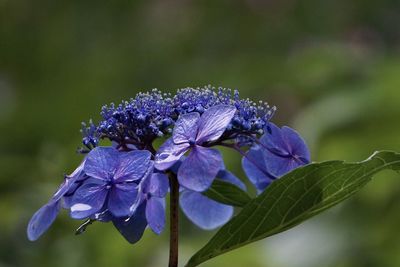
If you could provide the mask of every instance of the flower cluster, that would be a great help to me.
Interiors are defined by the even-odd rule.
[[[178,182],[180,187],[180,206],[185,215],[195,224],[203,229],[214,229],[226,223],[231,218],[234,208],[211,199],[204,194],[212,185],[215,178],[224,181],[246,190],[245,184],[225,168],[222,155],[217,148],[221,146],[227,147],[243,156],[242,166],[251,183],[261,192],[273,181],[295,168],[310,163],[310,156],[306,144],[297,132],[288,127],[280,128],[270,121],[275,109],[263,103],[257,104],[247,99],[239,99],[239,92],[220,88],[205,87],[196,89],[188,88],[178,90],[174,96],[153,89],[150,93],[139,93],[136,97],[117,106],[113,105],[103,107],[101,112],[102,120],[98,123],[83,124],[83,142],[86,154],[80,166],[70,175],[65,177],[64,181],[50,201],[35,213],[28,226],[28,238],[33,241],[40,237],[51,225],[62,208],[67,209],[73,219],[106,222],[112,222],[118,230],[129,242],[134,243],[140,239],[147,226],[157,235],[163,231],[165,224],[165,198],[169,191],[171,181]],[[100,140],[105,138],[111,140],[114,146],[106,147],[99,146]],[[160,147],[154,147],[154,140],[164,136],[168,137]]]
[[[270,107],[268,104],[261,101],[258,104],[248,99],[241,99],[239,95],[239,91],[235,90],[220,88],[217,90],[211,87],[206,87],[201,89],[185,88],[179,90],[174,98],[174,105],[178,114],[182,114],[194,112],[201,114],[206,110],[211,107],[219,105],[229,105],[235,107],[237,111],[232,119],[227,126],[227,134],[261,133],[264,127],[275,112],[275,107]]]
[[[125,101],[117,106],[113,104],[103,106],[101,111],[102,121],[96,126],[91,123],[88,128],[85,123],[82,130],[83,136],[83,143],[86,148],[90,149],[96,146],[100,139],[106,138],[116,143],[121,147],[135,147],[143,150],[157,138],[162,136],[170,131],[169,127],[173,124],[174,110],[172,99],[168,94],[164,94],[155,89],[148,93],[140,93],[129,101]]]
[[[151,153],[145,150],[135,150],[123,153],[111,147],[97,147],[91,151],[73,174],[66,177],[64,182],[51,200],[34,215],[28,227],[28,237],[32,240],[37,239],[48,227],[54,220],[62,206],[70,211],[70,216],[75,219],[90,219],[102,221],[112,221],[129,242],[136,242],[141,236],[148,223],[155,233],[159,233],[164,224],[165,214],[158,214],[154,216],[156,210],[162,210],[164,198],[168,190],[168,184],[157,181],[166,179],[153,174],[153,162],[151,158]],[[151,188],[156,183],[157,191]],[[131,228],[131,224],[135,224],[135,228]],[[142,227],[137,227],[139,221]]]
[[[245,134],[261,134],[263,129],[275,111],[275,107],[269,107],[267,103],[256,103],[248,99],[240,99],[237,89],[232,94],[232,90],[222,88],[216,89],[209,86],[208,87],[195,89],[191,88],[179,89],[175,95],[167,94],[155,89],[148,93],[140,93],[134,98],[129,101],[125,101],[117,106],[113,104],[103,106],[101,113],[102,119],[96,126],[91,122],[87,125],[83,123],[82,133],[83,137],[82,144],[89,150],[98,145],[100,139],[106,138],[116,143],[121,147],[125,148],[134,146],[139,149],[148,149],[156,138],[169,134],[174,123],[180,115],[193,112],[201,114],[205,112],[208,108],[219,105],[229,105],[235,107],[237,111],[232,120],[227,126],[225,136],[232,138]]]

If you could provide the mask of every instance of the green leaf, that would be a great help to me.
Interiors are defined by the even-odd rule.
[[[245,205],[252,200],[245,191],[234,185],[230,183],[215,179],[211,187],[205,192],[203,194],[208,197],[218,202],[225,204],[240,207],[246,206]]]
[[[366,160],[358,163],[347,163],[340,161],[331,161],[320,163],[314,163],[294,170],[273,183],[260,195],[247,204],[240,213],[219,230],[213,238],[199,251],[190,259],[186,266],[191,267],[196,266],[205,261],[222,254],[245,245],[281,232],[293,227],[313,216],[345,200],[357,192],[370,181],[373,175],[384,169],[400,170],[400,154],[386,151],[376,153]]]

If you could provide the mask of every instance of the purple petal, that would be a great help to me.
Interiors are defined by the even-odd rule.
[[[69,175],[67,175],[67,178],[72,179],[78,180],[84,176],[85,176],[84,169],[84,165],[86,160],[84,159],[81,163],[74,171],[74,172]]]
[[[227,105],[218,105],[210,108],[205,111],[201,117],[199,121],[199,125],[198,134],[196,140],[197,144],[201,144],[205,142],[214,141],[221,137],[229,123],[230,123],[236,111],[235,107]]]
[[[33,216],[30,221],[28,225],[27,232],[28,239],[31,241],[35,241],[36,240],[51,226],[59,212],[60,208],[60,202],[58,201],[54,201],[56,202],[51,202],[45,205],[38,210]]]
[[[186,143],[178,145],[174,144],[173,138],[169,138],[159,149],[155,157],[155,168],[159,170],[165,170],[169,168],[174,165],[189,148],[189,144]]]
[[[63,197],[72,189],[76,186],[76,182],[80,181],[86,178],[86,176],[84,172],[83,173],[84,160],[75,171],[70,175],[66,176],[66,177],[61,185],[53,196],[52,199],[53,201],[57,201],[61,199]]]
[[[130,184],[115,184],[110,191],[108,201],[108,208],[111,213],[116,217],[126,217],[130,215],[130,209],[135,203],[137,201],[138,193],[137,185],[132,183]]]
[[[108,192],[105,185],[93,182],[94,179],[89,180],[85,184],[78,188],[74,195],[72,200],[71,213],[71,217],[75,219],[82,219],[87,218],[93,215],[99,211],[103,206],[107,196]]]
[[[281,129],[271,122],[270,122],[265,129],[265,133],[264,134],[260,139],[261,143],[262,143],[263,149],[267,149],[276,154],[285,155],[287,155],[290,151],[287,143],[284,137]]]
[[[150,228],[151,228],[154,233],[159,235],[164,229],[166,220],[165,217],[165,200],[164,198],[160,198],[152,197],[147,201],[146,212],[146,218]]]
[[[232,173],[230,171],[223,169],[225,170],[220,170],[216,176],[217,178],[221,180],[232,184],[235,185],[243,190],[246,190],[246,187],[244,183],[237,177]]]
[[[119,152],[115,148],[109,147],[96,147],[87,155],[84,166],[84,170],[87,175],[97,179],[106,180],[110,175],[115,173],[117,170],[119,162],[118,163],[119,156]]]
[[[193,113],[187,113],[179,116],[179,117],[175,124],[173,131],[173,140],[175,144],[187,143],[191,140],[195,140],[197,133],[198,127],[198,123],[200,116],[200,114],[196,112],[191,112]]]
[[[266,164],[267,171],[278,177],[282,176],[294,169],[303,165],[304,165],[304,163],[297,161],[293,158],[287,157],[280,157],[268,151],[264,151],[264,157]]]
[[[65,194],[62,199],[62,205],[64,209],[70,209],[70,208],[73,204],[73,197],[76,191],[83,183],[84,182],[76,182],[72,184],[71,185],[71,186],[67,192]],[[91,179],[93,178],[88,178]]]
[[[223,165],[222,157],[219,151],[214,149],[201,147],[202,146],[195,146],[192,150],[188,157],[184,160],[178,171],[178,179],[180,184],[186,188],[195,191],[200,192],[204,191],[209,188],[217,174]]]
[[[293,129],[286,126],[285,126],[283,127],[282,128],[282,133],[287,143],[290,148],[290,152],[292,156],[296,157],[300,160],[305,164],[309,163],[310,161],[310,153],[306,144],[304,140],[300,135],[300,134]]]
[[[140,240],[143,235],[145,229],[147,225],[147,222],[145,214],[146,205],[142,203],[138,208],[134,214],[128,219],[120,218],[113,220],[114,225],[125,239],[130,243],[133,244]]]
[[[51,200],[54,201],[58,201],[73,187],[74,187],[75,182],[70,180],[71,179],[66,178],[65,179],[58,189],[57,192],[55,192]]]
[[[180,195],[180,205],[185,215],[195,224],[199,227],[206,230],[211,230],[223,225],[230,219],[233,214],[233,207],[219,203],[215,201],[208,198],[200,193],[186,190]]]
[[[254,184],[256,188],[260,191],[264,190],[266,186],[270,184],[275,178],[275,177],[270,174],[267,170],[268,170],[264,156],[264,152],[268,150],[264,149],[257,145],[254,145],[249,151],[242,161],[242,166],[246,174],[250,181]]]
[[[139,207],[144,203],[146,203],[147,199],[147,195],[142,193],[143,192],[138,191],[138,194],[136,202],[131,206],[130,210],[130,214],[134,214]]]
[[[135,150],[128,152],[119,152],[119,163],[118,168],[114,176],[114,180],[121,182],[122,181],[128,182],[138,180],[144,177],[149,170],[153,167],[153,161],[151,161],[151,153],[146,150]]]
[[[168,192],[169,186],[169,182],[168,177],[166,174],[162,173],[154,173],[145,179],[144,179],[141,185],[142,189],[141,189],[143,193],[148,194],[152,196],[159,197],[165,197],[165,196]]]

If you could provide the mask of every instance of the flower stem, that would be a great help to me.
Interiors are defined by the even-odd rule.
[[[169,263],[169,267],[178,267],[178,246],[179,224],[179,212],[178,208],[179,204],[179,184],[176,175],[171,173],[169,179],[170,177],[170,246]]]

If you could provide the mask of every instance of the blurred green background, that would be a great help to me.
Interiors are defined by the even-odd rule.
[[[101,105],[135,96],[136,92],[157,88],[168,91],[187,86],[201,86],[209,84],[239,89],[243,97],[266,101],[279,107],[273,122],[293,126],[304,136],[311,148],[314,161],[336,159],[363,160],[378,149],[400,150],[400,2],[396,0],[338,0],[334,1],[258,0],[189,1],[185,0],[107,1],[0,0],[0,267],[144,266],[166,266],[168,254],[168,230],[159,237],[147,230],[141,243],[131,247],[109,224],[96,224],[81,236],[74,236],[74,229],[80,224],[63,213],[52,227],[38,242],[32,243],[26,239],[25,229],[31,215],[48,200],[62,179],[64,173],[71,173],[82,157],[75,153],[80,141],[80,122],[92,118],[97,120]],[[202,266],[303,267],[400,266],[400,179],[396,173],[386,172],[381,174],[359,194],[338,207],[292,230],[225,255],[206,263]],[[180,246],[182,264],[211,237],[212,233],[199,231],[182,217],[181,241]],[[242,177],[239,155],[229,154],[225,163],[233,172]]]

